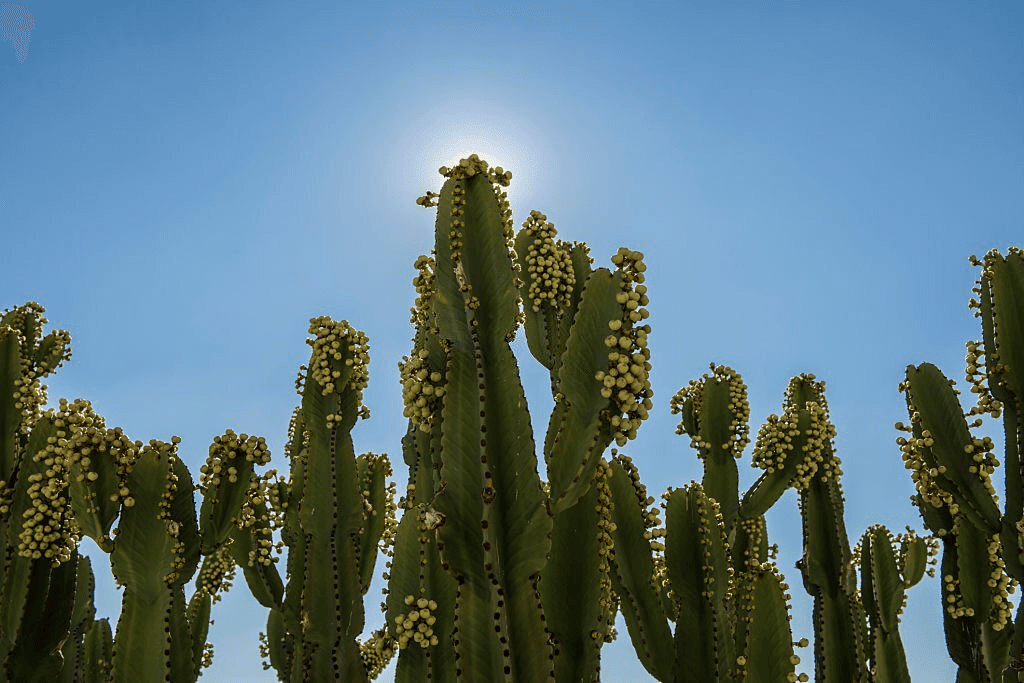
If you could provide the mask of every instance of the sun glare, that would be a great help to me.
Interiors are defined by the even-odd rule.
[[[517,203],[528,200],[531,195],[531,178],[535,173],[536,154],[530,154],[536,142],[523,130],[500,131],[483,126],[465,125],[458,131],[441,131],[426,140],[423,149],[422,162],[431,175],[435,187],[439,186],[441,179],[436,171],[442,166],[450,167],[458,164],[459,160],[475,153],[480,158],[488,162],[490,168],[500,167],[512,173],[511,185],[505,190],[515,211]]]

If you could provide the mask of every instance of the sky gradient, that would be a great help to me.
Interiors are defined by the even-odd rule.
[[[824,379],[843,466],[847,528],[852,544],[871,523],[922,529],[892,424],[908,416],[897,387],[907,363],[933,362],[963,385],[965,342],[981,334],[966,305],[976,276],[967,256],[1022,243],[1024,213],[1024,3],[862,2],[840,8],[824,3],[467,3],[67,2],[25,0],[35,25],[23,62],[11,41],[0,42],[0,238],[0,309],[36,300],[47,308],[50,327],[70,330],[74,358],[49,381],[51,403],[81,397],[134,440],[182,438],[180,453],[196,477],[212,438],[228,429],[265,436],[280,471],[298,367],[310,358],[304,341],[311,316],[345,318],[371,338],[370,384],[364,399],[373,416],[353,429],[357,452],[388,452],[404,491],[400,439],[405,430],[397,364],[411,347],[412,263],[433,245],[433,214],[414,202],[441,185],[437,169],[473,152],[513,173],[509,195],[517,228],[533,208],[546,213],[563,239],[586,241],[599,267],[622,245],[646,254],[655,408],[628,448],[652,496],[701,476],[700,464],[669,412],[669,397],[716,362],[739,370],[749,387],[752,438],[769,413],[779,413],[788,378],[805,371]],[[235,586],[213,610],[214,663],[203,681],[274,681],[260,665],[256,639],[267,618],[238,575]],[[915,681],[953,680],[954,668],[944,651],[938,581],[927,579],[909,592],[902,631]],[[794,639],[812,638],[809,599],[793,566],[802,549],[796,497],[790,490],[768,515],[769,533],[792,589]],[[535,430],[542,434],[551,406],[545,371],[527,353],[522,333],[516,343]],[[603,680],[648,682],[620,619],[620,639],[603,650]],[[98,614],[116,620],[121,605],[104,555],[84,541],[97,569]],[[379,578],[367,597],[367,633],[381,624]],[[756,477],[748,448],[739,470],[744,490]],[[805,649],[798,670],[813,673],[813,651]],[[989,421],[980,431],[1000,441],[1001,425]]]

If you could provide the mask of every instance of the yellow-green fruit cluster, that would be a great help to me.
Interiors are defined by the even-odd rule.
[[[418,598],[408,594],[405,599],[405,604],[411,607],[410,612],[395,617],[396,632],[400,649],[409,647],[411,643],[417,643],[422,649],[438,643],[438,639],[432,628],[437,619],[431,612],[437,609],[437,602],[422,597]]]
[[[614,558],[614,544],[612,535],[616,529],[616,525],[612,520],[612,510],[614,506],[611,491],[608,482],[612,473],[611,465],[603,458],[599,460],[595,476],[598,500],[596,508],[598,515],[597,527],[599,580],[599,606],[602,616],[600,621],[601,631],[595,633],[595,638],[599,638],[606,642],[612,642],[616,635],[614,624],[616,606],[610,574],[611,570],[610,560]]]
[[[375,680],[395,655],[395,642],[387,633],[386,627],[373,632],[368,640],[360,645],[360,654],[364,669],[366,671],[368,680]]]
[[[54,565],[70,560],[80,540],[80,533],[73,521],[67,489],[67,473],[64,459],[57,451],[57,437],[49,437],[46,447],[33,456],[34,461],[43,465],[46,470],[28,475],[28,508],[23,512],[22,529],[19,535],[18,554],[23,557],[38,559],[44,557],[52,560]]]
[[[417,298],[411,312],[410,322],[418,329],[422,328],[428,330],[433,327],[433,323],[431,311],[431,303],[435,287],[434,259],[421,254],[414,262],[414,266],[417,270],[417,274],[412,281]]]
[[[607,371],[597,371],[595,378],[603,384],[601,391],[603,397],[612,399],[616,408],[610,419],[616,444],[622,446],[630,439],[635,439],[640,423],[647,418],[652,405],[653,390],[649,380],[651,367],[647,336],[651,330],[650,325],[637,324],[649,316],[646,306],[649,302],[644,284],[646,267],[642,260],[642,253],[621,248],[611,260],[618,267],[621,280],[621,290],[615,296],[623,311],[622,318],[610,321],[608,325],[612,333],[605,338],[605,344],[609,349]]]
[[[970,392],[976,394],[976,405],[969,410],[968,416],[975,415],[981,416],[987,414],[994,418],[999,418],[1002,411],[1002,403],[992,396],[988,383],[988,377],[984,367],[986,363],[982,360],[986,352],[982,342],[978,341],[969,341],[965,343],[967,348],[965,377],[971,386]],[[981,426],[980,417],[972,426]],[[971,303],[977,303],[973,299]],[[980,317],[980,313],[976,314]]]
[[[526,234],[532,237],[525,259],[531,279],[528,296],[534,312],[539,312],[545,305],[560,313],[569,307],[576,283],[571,254],[571,245],[563,241],[556,241],[556,231],[553,223],[546,222],[547,216],[534,210],[523,224]]]
[[[792,379],[787,389],[782,416],[770,415],[759,432],[752,455],[753,465],[772,473],[783,468],[790,457],[797,457],[792,485],[798,491],[807,488],[814,477],[820,475],[822,481],[842,475],[839,459],[831,449],[830,443],[836,436],[836,430],[829,417],[828,408],[824,396],[824,382],[817,382],[813,374],[803,374]],[[809,383],[814,399],[801,403],[794,397],[798,386]],[[809,417],[809,426],[801,433],[799,423],[802,411],[806,411]],[[800,454],[792,454],[798,441],[803,443]]]
[[[248,552],[248,561],[250,568],[260,564],[266,566],[279,562],[279,555],[286,545],[283,540],[273,541],[273,533],[284,526],[287,501],[281,490],[282,485],[287,488],[288,484],[277,477],[277,470],[270,470],[262,475],[252,477],[237,520],[238,528],[249,529],[253,535],[253,549]]]
[[[726,383],[729,391],[729,402],[727,408],[732,417],[729,424],[730,438],[728,442],[720,445],[723,450],[730,451],[734,457],[740,458],[749,441],[749,421],[750,411],[747,388],[740,374],[727,366],[710,363],[711,375],[704,374],[700,379],[690,381],[687,386],[680,389],[670,402],[671,414],[681,414],[687,401],[692,401],[692,413],[698,416],[703,413],[703,397],[707,381],[716,384]],[[691,435],[691,447],[697,450],[699,456],[702,460],[713,445],[702,440],[699,430]],[[680,423],[676,430],[676,434],[686,434],[685,421]]]
[[[215,436],[209,450],[207,461],[200,469],[200,487],[204,489],[208,487],[217,487],[225,477],[230,484],[238,481],[239,466],[242,460],[255,464],[248,466],[250,470],[255,465],[266,465],[270,460],[270,453],[264,437],[251,436],[244,433],[237,435],[230,428],[221,436]]]
[[[361,403],[363,390],[368,384],[369,345],[367,336],[349,325],[348,321],[335,321],[325,315],[311,320],[309,330],[315,339],[307,339],[307,344],[314,348],[309,369],[309,377],[322,387],[322,394],[326,395],[348,389],[355,391],[357,395],[357,401]],[[345,387],[336,387],[334,382],[342,377],[340,370],[332,369],[331,361],[342,361],[351,370]]]
[[[431,370],[428,363],[429,353],[426,349],[421,349],[409,357],[405,357],[399,365],[401,382],[403,389],[404,415],[417,425],[421,431],[427,432],[431,430],[434,415],[439,414],[445,390],[441,372]]]
[[[909,470],[916,489],[924,501],[936,508],[947,507],[950,513],[955,516],[961,512],[951,493],[938,485],[938,477],[946,472],[946,466],[929,467],[928,463],[937,461],[930,451],[934,444],[934,439],[929,429],[922,430],[920,436],[914,436],[912,428],[900,422],[895,425],[897,429],[909,433],[908,437],[898,437],[896,441],[900,448],[905,468]],[[992,452],[996,446],[988,436],[981,438],[972,438],[972,443],[964,447],[964,452],[971,457],[972,462],[967,471],[978,477],[989,494],[996,497],[996,492],[991,480],[991,476],[999,464]],[[940,536],[946,530],[940,530]]]
[[[231,555],[228,544],[222,544],[210,555],[203,562],[196,580],[196,592],[202,591],[211,596],[211,602],[215,603],[221,600],[221,593],[227,591],[232,586],[232,582],[236,574],[236,564]]]

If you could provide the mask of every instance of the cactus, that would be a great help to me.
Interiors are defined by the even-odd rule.
[[[322,317],[311,319],[307,343],[313,348],[308,368],[301,368],[296,388],[303,400],[292,416],[286,450],[292,464],[289,481],[276,480],[274,470],[254,480],[246,495],[237,499],[242,508],[238,526],[220,522],[221,533],[232,536],[231,555],[242,568],[247,582],[256,599],[270,610],[261,650],[281,681],[329,680],[366,681],[376,677],[393,654],[389,641],[378,631],[361,645],[357,639],[364,627],[363,595],[368,590],[381,538],[393,524],[392,488],[384,484],[392,469],[386,456],[369,453],[356,457],[350,432],[358,419],[370,416],[362,401],[362,391],[368,380],[368,339],[345,322]],[[288,550],[286,585],[274,567],[272,532],[279,527]],[[232,470],[220,465],[221,479]]]
[[[789,587],[774,561],[765,516],[788,488],[798,492],[804,551],[797,567],[814,603],[814,653],[816,681],[909,682],[899,623],[908,589],[922,580],[940,541],[871,525],[851,551],[844,522],[844,498],[823,382],[808,374],[790,380],[780,415],[770,415],[756,436],[751,463],[764,471],[741,496],[737,463],[750,441],[748,393],[739,373],[720,365],[682,389],[670,403],[703,466],[703,480],[666,491],[659,511],[624,448],[653,409],[644,256],[624,247],[611,257],[612,268],[595,267],[585,244],[562,242],[547,216],[534,210],[516,234],[504,191],[512,175],[472,155],[442,173],[443,186],[416,201],[437,211],[433,252],[416,260],[413,350],[398,364],[408,426],[401,443],[409,486],[396,507],[388,456],[355,453],[351,430],[370,413],[361,400],[368,381],[368,339],[347,322],[321,317],[310,320],[312,357],[295,384],[301,398],[288,432],[289,477],[255,471],[271,459],[264,438],[228,431],[214,439],[196,484],[177,453],[180,440],[133,442],[80,399],[46,411],[43,378],[70,357],[67,332],[43,333],[42,307],[32,303],[0,314],[0,680],[196,681],[213,656],[207,639],[212,607],[240,569],[254,598],[269,611],[260,651],[282,681],[375,679],[397,653],[396,681],[599,681],[601,647],[615,638],[614,619],[621,609],[640,663],[659,681],[804,681],[789,624]],[[910,366],[903,384],[911,420],[900,445],[918,491],[914,499],[930,532],[941,541],[945,636],[962,681],[1009,681],[1024,665],[1024,629],[1006,597],[1024,577],[1024,506],[1020,418],[1024,376],[1024,254],[1012,248],[1008,257],[986,254],[976,302],[984,340],[969,344],[968,373],[979,404],[965,415],[948,380],[933,365]],[[512,342],[522,324],[530,354],[547,369],[554,403],[541,446],[548,481],[541,480],[539,456]],[[108,554],[124,598],[116,627],[94,615],[92,565],[77,552],[83,534]],[[991,481],[994,443],[972,435],[982,413],[1004,417],[1007,503],[1001,511]],[[364,603],[380,549],[386,554],[385,626],[363,638]],[[282,548],[289,548],[284,579],[275,566]],[[184,587],[195,575],[197,588],[186,602]]]
[[[417,259],[414,349],[400,365],[409,429],[402,444],[410,481],[388,574],[387,621],[400,649],[397,680],[550,680],[563,681],[598,680],[600,646],[614,637],[615,604],[610,583],[611,528],[610,470],[601,455],[613,440],[622,445],[635,436],[651,405],[646,299],[642,254],[622,248],[611,260],[617,269],[593,268],[585,245],[561,242],[544,214],[534,211],[515,236],[504,191],[512,175],[471,155],[456,167],[439,169],[447,179],[439,193],[428,192],[418,204],[438,207],[433,254]],[[549,481],[541,482],[531,423],[514,355],[509,344],[523,323],[531,353],[549,370],[554,405],[543,449]],[[417,618],[409,608],[426,601]],[[409,631],[410,619],[421,635]]]
[[[42,411],[46,387],[39,381],[70,357],[69,335],[61,330],[42,336],[44,308],[33,303],[5,312],[0,320],[0,468],[0,545],[3,555],[3,582],[0,588],[0,671],[3,680],[30,681],[56,677],[61,680],[131,681],[153,679],[193,682],[210,662],[211,648],[206,641],[211,603],[228,584],[233,562],[226,561],[225,519],[232,520],[231,500],[241,504],[238,492],[228,491],[220,501],[217,488],[204,501],[204,537],[214,539],[201,548],[192,477],[177,455],[178,436],[171,443],[131,441],[119,428],[109,429],[87,401],[61,399],[59,409]],[[90,536],[110,556],[115,580],[125,588],[115,638],[106,619],[96,621],[92,599],[94,579],[90,562],[76,551],[82,534]],[[186,606],[184,588],[195,572],[202,551],[206,556],[196,590]],[[246,492],[251,471],[247,470],[232,486]]]
[[[948,652],[958,667],[958,681],[1014,680],[1024,668],[1024,611],[1014,617],[1008,597],[1024,579],[1022,530],[1024,526],[1024,488],[1021,469],[1022,436],[1021,423],[1024,392],[1024,252],[1012,246],[1005,257],[993,249],[982,259],[970,258],[982,270],[970,306],[981,320],[982,340],[968,342],[966,378],[978,400],[966,413],[961,406],[955,386],[937,367],[928,363],[908,367],[900,389],[905,395],[911,424],[897,423],[896,428],[909,434],[897,439],[918,493],[913,498],[928,529],[941,539],[943,550],[941,565],[944,627]],[[1000,461],[993,455],[995,445],[990,437],[976,437],[973,431],[982,425],[984,415],[1003,419],[1005,505],[1001,511],[991,477]]]

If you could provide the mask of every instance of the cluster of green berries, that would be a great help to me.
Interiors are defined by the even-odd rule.
[[[287,507],[287,497],[288,483],[279,479],[277,470],[270,470],[262,475],[252,476],[237,519],[238,528],[250,530],[253,540],[253,547],[248,554],[248,563],[251,568],[257,565],[269,566],[278,562],[279,556],[285,546],[283,539],[274,543],[273,536],[274,531],[284,526]]]
[[[365,643],[360,644],[360,655],[368,680],[375,680],[396,654],[396,642],[387,634],[387,629],[382,627],[372,633]]]
[[[651,329],[649,324],[638,324],[650,315],[645,307],[649,302],[644,284],[646,267],[641,253],[621,247],[611,260],[618,268],[621,290],[616,295],[616,301],[622,306],[622,317],[607,323],[611,333],[605,339],[605,346],[609,348],[607,370],[596,372],[595,379],[602,383],[601,396],[612,400],[615,407],[610,417],[616,444],[621,447],[630,439],[635,438],[641,422],[647,418],[652,405],[653,390],[649,378],[651,368],[648,338]]]
[[[597,500],[596,511],[598,515],[597,528],[599,585],[598,589],[599,593],[598,604],[601,614],[599,618],[600,630],[593,633],[594,638],[611,643],[617,635],[614,628],[615,615],[617,607],[611,580],[611,561],[614,557],[614,543],[612,535],[616,528],[612,515],[613,505],[611,492],[608,482],[612,474],[612,468],[608,462],[601,457],[596,468],[594,484],[597,491]]]
[[[214,437],[210,447],[206,463],[200,467],[200,488],[204,491],[209,488],[218,488],[226,478],[228,484],[238,483],[240,473],[244,476],[248,476],[256,465],[267,465],[271,456],[265,438],[248,435],[244,433],[238,435],[229,428],[224,435]]]
[[[698,451],[699,457],[703,460],[714,447],[731,452],[734,457],[740,458],[744,449],[749,442],[749,422],[750,411],[747,388],[739,373],[726,366],[710,363],[711,375],[705,374],[699,379],[690,381],[687,386],[680,389],[670,402],[671,414],[682,414],[683,418],[677,428],[676,434],[688,434],[691,438],[691,446]],[[713,444],[703,439],[703,435],[710,432],[710,426],[701,423],[701,419],[704,414],[705,393],[710,385],[716,388],[724,383],[728,389],[728,400],[727,409],[731,417],[729,425],[730,440],[722,444]]]
[[[18,554],[23,557],[37,559],[46,557],[56,565],[70,560],[80,540],[80,532],[74,523],[70,503],[70,496],[67,490],[67,472],[65,460],[58,453],[56,436],[49,436],[45,447],[33,454],[32,458],[42,470],[27,474],[27,485],[28,504],[22,514],[21,527],[19,535]],[[23,477],[28,468],[23,468]],[[45,419],[51,419],[49,415]]]
[[[355,391],[358,403],[362,402],[362,391],[368,386],[369,343],[365,334],[349,325],[348,321],[335,321],[326,316],[311,319],[309,333],[315,337],[306,341],[313,351],[308,371],[309,377],[321,387],[323,395],[349,390]],[[362,406],[360,412],[363,417],[368,417],[368,411]],[[340,382],[342,386],[335,386]]]
[[[399,648],[404,649],[414,643],[423,648],[438,644],[438,639],[432,628],[437,619],[431,612],[437,609],[437,603],[424,597],[416,598],[409,594],[404,601],[406,605],[410,607],[410,611],[395,617],[395,629]]]
[[[434,327],[431,308],[431,304],[435,288],[436,275],[434,271],[436,264],[434,259],[425,255],[420,255],[414,263],[417,273],[412,282],[417,298],[411,312],[410,322],[418,329],[430,330]]]
[[[530,280],[527,296],[534,312],[538,312],[545,306],[559,313],[569,308],[573,291],[576,285],[570,244],[556,239],[557,232],[553,223],[545,222],[548,216],[534,210],[523,224],[524,232],[532,238],[524,257]]]
[[[825,383],[816,381],[814,374],[803,374],[790,380],[784,401],[782,416],[771,414],[759,431],[752,455],[753,465],[772,473],[782,470],[795,456],[794,473],[791,484],[798,491],[806,489],[814,477],[818,476],[823,482],[833,478],[837,480],[842,475],[839,459],[832,448],[832,441],[836,435],[836,430],[830,419],[824,392]],[[801,419],[808,421],[805,429],[800,428]],[[795,454],[798,444],[801,452]]]
[[[399,365],[405,416],[418,426],[420,431],[430,432],[435,415],[439,415],[445,389],[441,371],[431,369],[429,361],[430,355],[426,349],[419,349],[410,356],[404,357]]]
[[[895,428],[910,435],[898,437],[896,441],[900,448],[905,468],[909,470],[916,489],[924,502],[936,508],[946,507],[955,518],[961,511],[959,505],[945,483],[946,466],[938,463],[932,450],[936,442],[930,431],[919,427],[919,435],[915,435],[914,427],[897,422]],[[995,444],[988,436],[981,438],[972,438],[970,443],[964,446],[964,453],[971,459],[966,471],[977,477],[990,495],[997,496],[991,477],[998,465],[998,461],[993,454]],[[912,408],[912,421],[920,426],[920,413]],[[949,531],[941,529],[937,531],[941,537]],[[901,390],[906,388],[905,383],[901,383]]]
[[[236,564],[231,556],[229,544],[225,543],[220,546],[211,554],[206,556],[202,564],[196,580],[196,592],[202,592],[211,596],[211,602],[215,604],[221,600],[221,594],[231,588],[233,580],[236,574]]]

